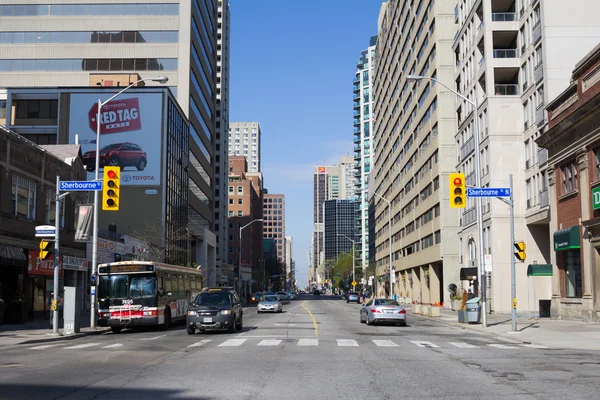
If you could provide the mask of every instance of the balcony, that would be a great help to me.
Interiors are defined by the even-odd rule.
[[[540,208],[541,208],[549,206],[549,202],[548,189],[546,188],[539,192],[539,196]]]
[[[360,117],[361,114],[360,110],[354,110],[353,114],[355,118],[356,117]]]
[[[538,83],[544,78],[543,63],[541,60],[534,68],[534,77],[535,83]]]
[[[354,155],[354,160],[356,161],[360,161],[361,159],[361,155],[360,151]]]
[[[360,83],[360,76],[358,75],[356,75],[353,81],[354,86],[355,85],[359,85]]]
[[[493,52],[493,57],[496,58],[503,58],[501,59],[508,58],[518,58],[518,53],[517,49],[494,49]]]
[[[548,160],[548,150],[544,148],[538,150],[537,161],[538,159],[538,166],[543,166]]]
[[[462,227],[467,226],[477,221],[477,216],[476,207],[473,207],[463,212],[462,217]]]
[[[472,172],[466,176],[465,181],[467,187],[470,186],[476,186],[476,178],[474,170],[473,172]]]
[[[474,136],[471,136],[463,145],[460,152],[461,154],[461,159],[459,160],[464,161],[473,151],[474,153],[475,145],[475,141]]]
[[[360,126],[361,124],[360,116],[359,118],[357,118],[355,116],[353,124],[356,126]]]
[[[353,91],[355,94],[360,92],[360,85],[355,84],[353,87]]]
[[[354,93],[353,98],[354,101],[356,101],[360,99],[360,93]]]
[[[354,152],[359,152],[360,154],[362,146],[360,144],[356,144],[354,147]]]
[[[354,142],[355,143],[359,143],[361,142],[361,138],[360,134],[355,134],[353,138]]]
[[[539,20],[533,28],[532,36],[532,40],[533,44],[536,44],[541,38],[541,24]]]
[[[536,114],[535,112],[536,118],[536,122],[538,126],[541,125],[543,125],[545,121],[545,112],[544,103],[542,102],[536,109]]]
[[[360,102],[355,102],[353,103],[353,107],[355,110],[359,110],[361,105]]]
[[[492,21],[495,22],[508,22],[517,21],[518,19],[517,13],[511,12],[498,12],[496,13],[492,13]]]
[[[519,95],[518,89],[518,85],[516,84],[496,84],[495,86],[494,84],[495,95],[498,96],[514,96]]]

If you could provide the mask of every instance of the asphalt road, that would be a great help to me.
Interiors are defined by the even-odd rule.
[[[359,305],[346,303],[338,298],[309,295],[285,305],[282,314],[257,314],[254,308],[245,310],[244,331],[235,334],[223,333],[187,334],[182,324],[167,331],[157,329],[104,334],[57,342],[20,344],[0,350],[0,399],[322,399],[511,399],[554,398],[587,399],[597,398],[600,387],[600,353],[531,347],[508,344],[491,335],[467,332],[463,329],[409,316],[408,327],[370,326],[359,323]]]

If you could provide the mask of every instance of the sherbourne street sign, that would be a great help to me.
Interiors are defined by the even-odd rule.
[[[510,197],[511,193],[510,188],[467,188],[467,197]]]
[[[102,181],[61,181],[59,184],[59,190],[62,191],[102,191]]]

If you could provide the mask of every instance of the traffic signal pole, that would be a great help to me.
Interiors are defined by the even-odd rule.
[[[54,254],[53,296],[52,309],[53,320],[52,318],[53,335],[58,335],[58,323],[59,317],[58,308],[59,276],[59,253],[60,211],[60,193],[59,189],[60,183],[60,176],[57,175],[56,180],[55,215],[55,231]]]

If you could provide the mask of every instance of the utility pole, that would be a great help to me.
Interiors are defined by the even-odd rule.
[[[59,287],[59,245],[60,213],[60,193],[59,189],[60,181],[60,176],[57,175],[56,179],[55,210],[55,232],[54,255],[53,296],[52,311],[53,309],[53,335],[58,335],[58,322],[59,318],[58,303],[59,295],[58,297]]]

